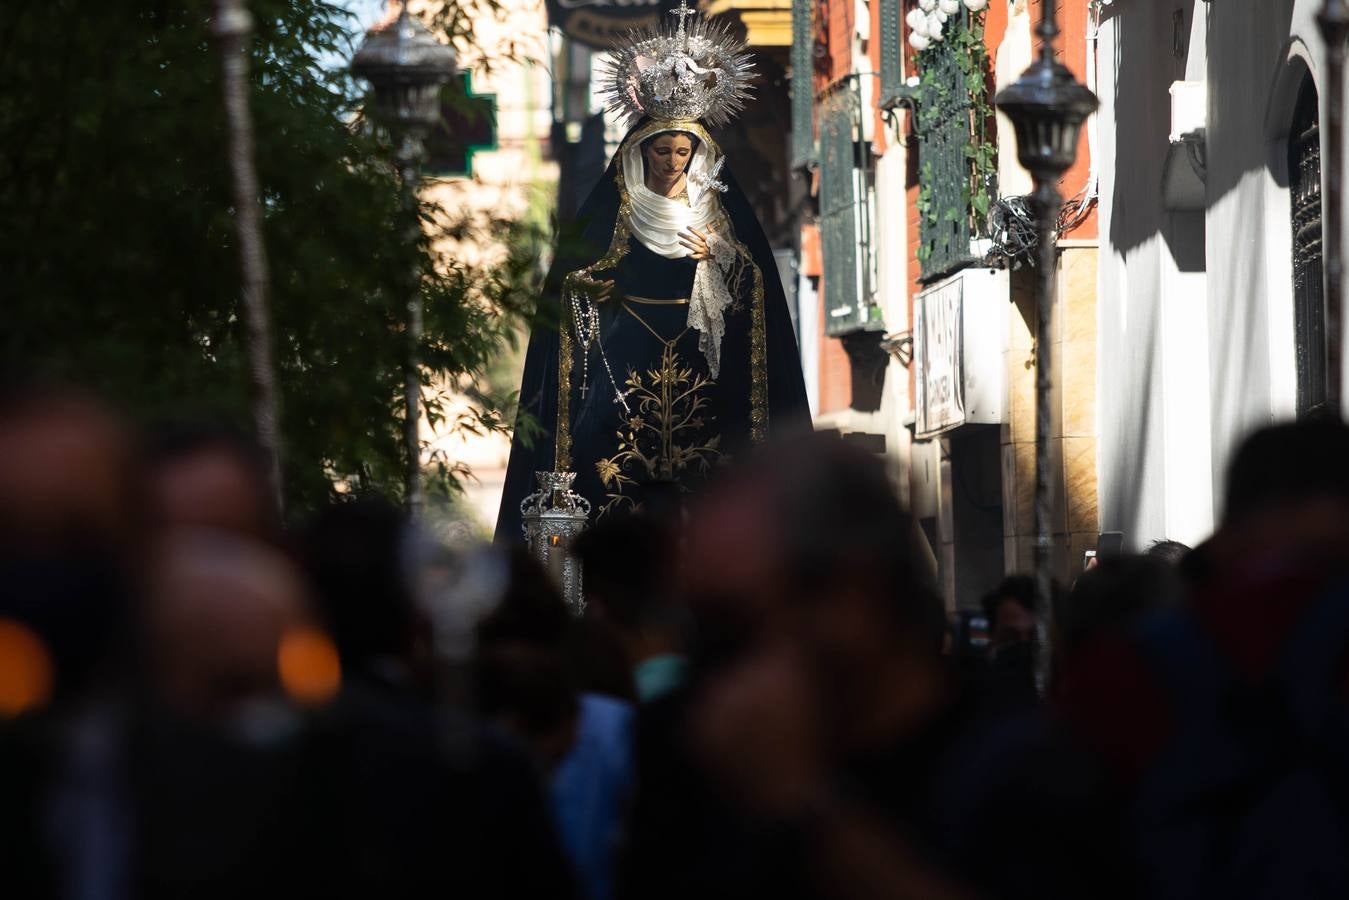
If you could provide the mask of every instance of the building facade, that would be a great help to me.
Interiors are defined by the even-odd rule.
[[[1010,128],[990,107],[996,89],[1016,78],[1033,57],[1031,25],[1040,5],[1032,0],[931,4],[908,0],[796,0],[794,57],[794,159],[814,187],[813,220],[802,225],[802,298],[815,291],[819,345],[802,350],[818,381],[818,426],[837,429],[886,455],[934,553],[949,607],[971,607],[1007,573],[1030,569],[1034,470],[1034,311],[1025,201],[1030,181],[1016,163]],[[1054,401],[1054,566],[1067,579],[1100,533],[1096,412],[1098,191],[1093,138],[1084,137],[1077,164],[1061,185],[1066,198],[1058,282],[1058,333],[1051,336],[1062,364]],[[1082,81],[1095,82],[1095,32],[1087,4],[1063,4],[1061,58]]]
[[[1055,335],[1035,335],[1027,173],[1018,166],[1009,122],[993,114],[988,101],[1031,62],[1040,0],[945,2],[898,0],[793,0],[793,163],[811,184],[811,202],[801,227],[801,298],[815,304],[818,329],[801,335],[820,425],[853,434],[888,455],[931,544],[951,607],[969,606],[1003,574],[1030,569],[1034,454],[1034,362],[1037,339],[1053,340],[1059,365],[1053,400],[1054,566],[1057,578],[1071,579],[1102,532],[1118,532],[1126,549],[1141,550],[1154,540],[1202,541],[1219,519],[1224,472],[1240,440],[1260,425],[1326,411],[1331,391],[1321,244],[1321,121],[1325,118],[1323,49],[1314,19],[1322,0],[1082,0],[1059,4],[1058,57],[1102,102],[1083,130],[1076,165],[1063,179]],[[928,6],[951,13],[936,28]]]

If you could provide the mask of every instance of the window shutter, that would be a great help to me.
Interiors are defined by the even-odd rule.
[[[813,116],[813,83],[815,38],[813,15],[814,11],[813,0],[792,0],[792,25],[793,33],[791,55],[792,131],[792,167],[804,167],[816,159]]]
[[[858,251],[858,194],[856,158],[856,128],[858,121],[858,98],[855,91],[842,89],[829,96],[820,106],[820,231],[822,242],[825,333],[830,336],[857,330],[864,322],[859,282]]]
[[[879,0],[880,42],[880,98],[882,102],[889,100],[897,96],[904,86],[903,59],[903,45],[904,37],[902,0]]]

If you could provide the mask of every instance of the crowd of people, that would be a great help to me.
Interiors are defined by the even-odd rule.
[[[1281,425],[1255,433],[1233,461],[1219,530],[1195,550],[1169,543],[1099,562],[1054,595],[1049,684],[1036,685],[1038,612],[1030,579],[1009,577],[976,610],[949,616],[937,590],[931,555],[878,458],[831,435],[809,435],[747,455],[686,504],[597,521],[573,547],[584,563],[585,613],[577,616],[522,546],[441,546],[382,497],[348,497],[287,528],[276,511],[263,457],[247,438],[213,427],[138,429],[84,394],[28,391],[0,402],[0,896],[81,899],[290,897],[769,898],[1346,897],[1349,881],[1349,428],[1333,421]]]

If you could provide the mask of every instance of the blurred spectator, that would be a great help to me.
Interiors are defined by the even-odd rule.
[[[334,647],[313,625],[307,588],[299,570],[273,548],[233,533],[179,528],[156,544],[142,615],[150,693],[132,712],[126,735],[126,775],[132,833],[128,843],[127,896],[220,898],[277,891],[306,896],[310,886],[302,868],[333,832],[312,822],[306,778],[304,706],[330,703],[338,694],[340,675]]]
[[[573,887],[537,776],[526,758],[457,710],[435,705],[429,612],[415,597],[417,551],[405,513],[381,497],[367,497],[322,510],[304,534],[303,555],[325,619],[333,629],[345,673],[342,696],[319,720],[311,744],[312,785],[324,798],[314,806],[322,828],[336,828],[333,852],[346,860],[336,871],[342,896],[573,896]]]
[[[698,672],[689,723],[703,775],[642,769],[627,887],[633,897],[828,896],[1107,896],[1119,889],[1104,863],[1088,774],[1033,721],[1013,724],[980,721],[959,692],[939,654],[945,616],[908,513],[900,506],[880,460],[835,440],[815,438],[763,453],[731,481],[705,494],[690,528],[685,581],[698,626],[710,621],[718,630],[712,669]],[[726,796],[743,824],[735,831],[719,823],[715,800],[695,799],[700,780]],[[678,779],[678,797],[660,786],[667,773]],[[705,802],[710,828],[687,805]]]
[[[367,497],[332,505],[319,513],[308,527],[302,541],[304,561],[315,589],[320,613],[334,634],[345,671],[370,689],[409,693],[429,700],[431,695],[431,627],[415,598],[407,548],[409,527],[405,513],[382,497]]]
[[[280,523],[268,479],[267,461],[261,448],[248,438],[224,427],[186,426],[164,426],[150,433],[144,452],[147,511],[151,526],[160,530],[179,528],[208,528],[232,533],[274,543],[280,538]]]
[[[600,520],[582,535],[575,548],[583,563],[586,615],[606,624],[618,637],[634,679],[636,698],[642,702],[653,701],[681,685],[688,664],[682,652],[682,619],[672,595],[671,549],[675,538],[648,515],[636,514]]]
[[[0,400],[0,863],[5,894],[25,897],[72,896],[82,888],[104,885],[116,890],[126,866],[124,780],[119,773],[120,706],[128,686],[133,648],[129,614],[142,573],[144,534],[137,504],[134,437],[124,423],[98,401],[70,390],[16,391]]]
[[[40,665],[51,666],[50,687],[34,699],[63,706],[88,700],[88,692],[105,693],[120,688],[130,649],[129,609],[142,568],[144,533],[136,495],[135,443],[132,433],[114,413],[87,395],[64,391],[35,391],[14,394],[0,401],[0,619],[29,637]]]
[[[1349,840],[1349,805],[1341,788],[1346,757],[1344,663],[1349,646],[1349,451],[1349,430],[1343,423],[1322,421],[1275,426],[1255,433],[1240,447],[1229,472],[1222,526],[1213,537],[1186,556],[1180,567],[1188,586],[1185,606],[1145,619],[1129,630],[1103,629],[1087,652],[1077,653],[1063,707],[1066,717],[1108,764],[1135,801],[1133,817],[1148,897],[1221,896],[1227,898],[1336,897],[1349,893],[1349,868],[1343,850]]]
[[[1035,639],[1036,625],[1034,588],[1034,578],[1023,575],[1013,575],[1004,579],[997,588],[982,598],[981,605],[990,622],[991,634],[991,650],[995,652],[998,648]]]
[[[1231,526],[1286,512],[1301,506],[1328,501],[1341,504],[1349,502],[1349,468],[1343,464],[1349,449],[1349,432],[1339,420],[1318,420],[1275,426],[1257,431],[1246,440],[1233,460],[1228,475],[1224,500],[1223,526]]]
[[[541,568],[520,548],[510,548],[511,583],[498,608],[484,619],[478,629],[479,646],[475,674],[478,713],[526,743],[550,781],[554,820],[587,899],[606,900],[613,894],[612,873],[623,812],[627,806],[631,780],[632,709],[628,703],[579,689],[577,673],[568,663],[568,641],[573,633],[571,614]]]
[[[593,615],[569,618],[563,645],[565,662],[579,690],[630,703],[638,699],[633,669],[619,633],[606,622]]]
[[[1349,613],[1349,427],[1325,421],[1281,426],[1254,434],[1233,460],[1220,530],[1197,549],[1160,541],[1139,557],[1103,559],[1056,602],[1054,710],[1112,775],[1107,795],[1095,765],[1063,741],[1045,709],[1008,701],[1001,691],[1030,692],[1036,621],[1030,579],[1009,578],[984,599],[991,655],[982,679],[956,679],[940,648],[945,621],[928,558],[878,459],[823,436],[763,450],[701,495],[685,535],[644,516],[599,522],[582,540],[589,615],[578,621],[525,552],[438,553],[388,501],[366,498],[322,511],[289,557],[258,453],[246,439],[213,430],[158,431],[142,450],[118,416],[81,394],[46,392],[0,399],[0,862],[5,896],[143,898],[573,897],[578,880],[587,898],[872,897],[1342,897],[1349,891],[1349,803],[1343,790]],[[448,709],[431,676],[432,648],[473,675],[470,709]]]
[[[1157,558],[1173,566],[1178,565],[1191,550],[1189,546],[1178,541],[1170,540],[1158,540],[1152,542],[1144,552],[1145,556]]]
[[[1099,561],[1097,566],[1081,575],[1068,596],[1059,603],[1055,618],[1057,657],[1071,670],[1073,657],[1081,653],[1090,653],[1090,647],[1097,638],[1125,634],[1151,613],[1179,608],[1183,604],[1184,588],[1173,562],[1161,555],[1117,557]]]
[[[220,533],[179,531],[157,545],[143,614],[146,645],[151,661],[151,678],[157,694],[182,713],[200,719],[227,719],[248,711],[250,704],[290,694],[301,701],[329,702],[336,694],[340,681],[335,653],[326,666],[322,661],[294,657],[302,634],[325,640],[313,627],[304,579],[291,563],[265,546]]]
[[[1034,668],[1038,619],[1035,610],[1035,584],[1032,576],[1012,575],[1004,579],[996,589],[982,598],[981,605],[990,622],[989,662],[980,688],[986,702],[994,709],[1013,709],[1035,704],[1037,699]]]
[[[141,532],[136,502],[135,445],[133,434],[115,414],[87,395],[69,391],[41,390],[0,398],[0,511],[0,545],[8,555],[24,554],[39,555],[59,550],[89,550],[128,557],[135,552]]]

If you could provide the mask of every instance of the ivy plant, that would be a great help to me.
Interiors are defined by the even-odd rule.
[[[970,119],[963,155],[968,165],[968,175],[962,186],[962,210],[935,209],[931,184],[935,175],[930,159],[920,165],[920,184],[917,208],[925,230],[933,231],[952,216],[964,214],[970,218],[970,234],[983,234],[988,213],[996,191],[997,157],[996,139],[988,132],[995,114],[990,100],[991,66],[985,41],[984,13],[962,12],[948,21],[946,35],[915,55],[921,100],[917,108],[916,129],[920,136],[931,134],[956,107]],[[919,261],[926,262],[932,250],[923,244],[919,250]]]

